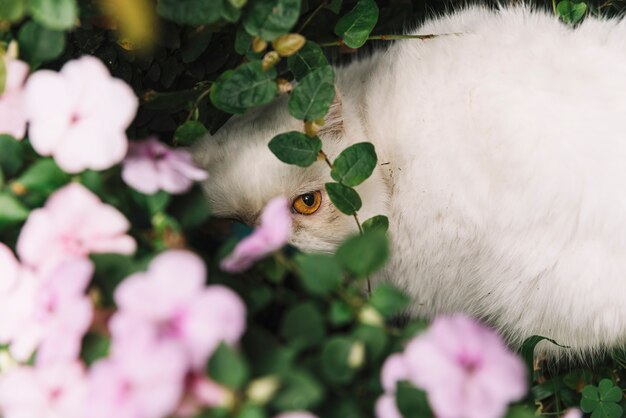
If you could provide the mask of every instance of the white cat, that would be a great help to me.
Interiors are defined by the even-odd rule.
[[[521,8],[493,11],[483,8],[473,8],[425,23],[416,33],[456,33],[424,41],[402,40],[368,58],[336,70],[340,100],[336,100],[320,136],[331,159],[353,142],[372,141],[380,160],[372,178],[357,188],[363,200],[361,220],[380,213],[389,216],[392,259],[376,280],[389,280],[414,296],[411,314],[428,317],[444,312],[464,312],[489,321],[515,344],[534,334],[546,336],[573,348],[566,353],[581,354],[623,345],[626,341],[626,22],[588,17],[576,30],[561,23],[554,16]],[[279,194],[295,199],[309,192],[321,191],[322,205],[313,215],[294,214],[293,244],[305,250],[330,251],[348,234],[355,232],[355,220],[336,211],[324,193],[324,183],[331,180],[328,167],[319,161],[306,169],[281,163],[266,146],[275,134],[303,128],[302,123],[289,116],[285,97],[270,105],[231,119],[215,136],[204,138],[195,150],[197,161],[211,173],[204,186],[215,215],[237,217],[253,225],[266,201]]]

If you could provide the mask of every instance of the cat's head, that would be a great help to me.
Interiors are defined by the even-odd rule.
[[[268,148],[268,143],[275,135],[294,130],[303,132],[304,123],[290,116],[287,107],[287,99],[283,97],[266,106],[232,118],[214,135],[203,138],[193,149],[194,157],[199,165],[208,171],[209,175],[203,186],[211,206],[214,216],[240,220],[251,226],[257,225],[262,208],[273,196],[284,195],[290,199],[293,219],[293,232],[290,244],[307,251],[332,251],[347,235],[356,231],[356,224],[353,218],[342,213],[333,206],[325,192],[324,183],[332,181],[329,167],[322,161],[317,161],[307,168],[282,163]],[[363,130],[356,121],[347,120],[338,93],[319,135],[323,143],[323,149],[331,160],[352,143],[365,141]],[[377,166],[373,175],[356,188],[364,202],[359,214],[361,221],[378,214],[387,214],[388,188]]]

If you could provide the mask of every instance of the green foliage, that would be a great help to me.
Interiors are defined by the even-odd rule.
[[[324,320],[323,316],[318,307],[312,302],[308,302],[295,306],[285,313],[281,325],[281,334],[285,339],[298,348],[304,348],[318,345],[321,341],[325,333]]]
[[[361,208],[362,202],[357,192],[352,188],[339,183],[326,183],[325,187],[329,197],[335,207],[346,215],[353,215]]]
[[[3,0],[0,4],[0,20],[7,20],[13,22],[20,20],[24,16],[26,9],[26,5],[24,0]]]
[[[338,249],[336,254],[338,259],[345,269],[356,277],[364,278],[374,273],[384,265],[389,255],[388,241],[385,235],[378,231],[371,231],[360,235],[354,236],[345,241]]]
[[[295,257],[295,261],[299,271],[302,284],[307,291],[314,295],[322,296],[327,294],[338,288],[342,279],[342,271],[336,260],[332,256],[320,254],[300,254]]]
[[[378,6],[374,0],[359,0],[356,6],[339,20],[335,27],[335,33],[342,38],[344,43],[351,48],[360,48],[366,41],[377,22],[379,14]]]
[[[220,109],[233,113],[243,113],[249,108],[267,103],[273,100],[277,93],[277,87],[274,80],[276,76],[275,70],[264,71],[260,61],[254,61],[243,65],[232,71],[225,72],[214,84],[211,91],[211,99],[214,105]]]
[[[404,382],[399,382],[396,393],[396,400],[399,410],[405,418],[431,418],[433,415],[429,407],[425,392],[415,388]]]
[[[5,174],[12,176],[16,174],[22,166],[24,159],[24,152],[22,143],[17,141],[12,136],[0,134],[0,151],[0,167]],[[0,58],[0,64],[2,61]]]
[[[298,119],[310,121],[322,118],[328,111],[335,95],[334,88],[334,70],[329,66],[323,66],[311,71],[302,78],[291,94],[289,102],[289,111],[292,116]]]
[[[6,192],[0,192],[0,229],[22,222],[28,217],[30,211],[14,196]]]
[[[389,284],[380,284],[374,289],[370,298],[369,302],[379,313],[385,317],[390,317],[395,314],[399,313],[409,305],[410,301],[406,294]]]
[[[288,164],[293,164],[302,167],[307,167],[315,162],[322,147],[322,143],[318,137],[310,138],[297,131],[290,132],[278,135],[271,140],[268,145],[273,154],[282,161]]]
[[[584,388],[582,392],[582,398],[580,402],[580,406],[583,411],[591,414],[591,418],[620,418],[623,414],[623,408],[618,404],[623,398],[621,389],[615,386],[610,379],[604,379],[599,382],[598,386],[589,385]]]
[[[362,226],[365,231],[374,230],[378,230],[382,232],[387,232],[389,225],[389,221],[387,217],[382,215],[377,215],[363,222]]]
[[[556,10],[561,19],[566,23],[573,24],[578,23],[582,19],[585,14],[587,10],[587,4],[583,2],[576,2],[569,0],[562,0],[556,5]]]
[[[208,372],[212,379],[217,382],[222,384],[227,387],[236,390],[242,387],[247,381],[249,377],[249,369],[243,357],[237,353],[234,349],[223,343],[221,343],[209,361],[208,366]]]
[[[50,29],[57,30],[64,30],[73,27],[78,16],[77,4],[75,0],[29,0],[28,4],[34,20]]]
[[[331,175],[334,180],[347,186],[353,187],[359,185],[371,175],[377,163],[377,158],[374,147],[371,143],[364,142],[355,144],[343,150],[333,163]]]
[[[54,59],[61,55],[65,48],[65,35],[62,31],[46,28],[33,21],[29,21],[21,27],[18,37],[20,48],[22,58],[26,61],[33,67],[37,67],[44,62]]]
[[[250,35],[258,36],[267,41],[271,41],[281,35],[290,31],[297,21],[300,13],[300,0],[258,0],[251,3],[246,12],[243,18],[243,26]]]
[[[174,134],[174,143],[178,145],[184,146],[188,146],[193,145],[196,141],[202,137],[208,132],[205,126],[200,121],[194,120],[190,120],[179,126],[176,130]]]
[[[293,73],[296,80],[301,80],[308,74],[315,70],[328,66],[328,62],[322,50],[317,43],[308,40],[303,47],[296,54],[289,57],[288,60],[288,64],[289,70]]]

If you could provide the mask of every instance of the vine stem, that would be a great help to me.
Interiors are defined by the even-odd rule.
[[[307,18],[302,24],[296,32],[301,33],[321,10],[324,7],[328,4],[328,0],[326,0],[321,3],[318,6]]]
[[[319,156],[324,160],[328,167],[332,170],[333,166],[328,157],[326,153],[322,150],[319,151]],[[357,225],[360,235],[363,235],[363,229],[360,221],[357,215],[357,214],[356,210],[352,215]],[[367,278],[367,291],[369,296],[371,296],[372,289],[371,288],[371,283],[369,275]]]
[[[446,33],[442,34],[437,34],[415,35],[380,35],[368,36],[367,41],[375,40],[388,41],[406,39],[412,39],[425,40],[434,38],[442,36],[459,35],[459,33]],[[344,45],[344,41],[341,39],[338,40],[319,44],[322,47],[327,47],[340,46]]]
[[[212,85],[210,86],[200,94],[196,99],[185,121],[185,122],[189,122],[193,116],[193,115],[198,108],[200,102],[210,94]]]

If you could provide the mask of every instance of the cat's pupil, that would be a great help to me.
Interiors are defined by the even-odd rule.
[[[315,198],[313,194],[309,193],[302,195],[302,200],[307,206],[311,207],[313,206],[315,202]]]

